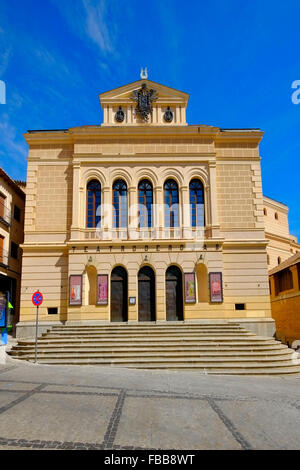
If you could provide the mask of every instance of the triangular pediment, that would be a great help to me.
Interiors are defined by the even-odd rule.
[[[168,104],[173,105],[178,104],[187,106],[189,95],[186,93],[146,79],[142,79],[131,83],[121,87],[110,90],[99,95],[99,98],[102,106],[110,103],[115,104],[127,104],[132,103],[132,93],[137,90],[141,89],[143,83],[146,83],[146,85],[149,90],[152,89],[156,91],[158,97],[156,103]]]
[[[102,126],[132,126],[149,125],[162,126],[160,125],[173,126],[186,125],[186,108],[188,103],[189,95],[186,93],[146,79],[142,79],[126,85],[110,90],[99,95],[101,106],[103,110],[103,121]]]

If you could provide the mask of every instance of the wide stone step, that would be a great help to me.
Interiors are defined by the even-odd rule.
[[[72,324],[64,325],[53,325],[51,330],[64,329],[114,329],[118,328],[123,329],[140,329],[154,328],[152,329],[165,328],[167,329],[172,328],[176,328],[180,329],[185,328],[200,328],[231,327],[242,328],[241,324],[239,323],[223,321],[213,322],[211,320],[206,322],[205,321],[201,322],[174,322],[170,321],[162,323],[150,322],[137,322],[133,323],[123,322],[118,322],[98,324],[85,325],[81,324],[77,325]]]
[[[184,359],[189,361],[210,360],[220,360],[225,362],[229,360],[249,361],[264,360],[268,361],[271,360],[275,361],[284,360],[288,360],[293,358],[293,352],[286,350],[275,351],[266,355],[266,352],[254,352],[250,355],[246,352],[236,352],[232,351],[222,352],[211,352],[177,351],[143,352],[143,360],[145,361],[152,358],[158,361],[163,361],[176,358],[180,360]],[[57,358],[64,359],[68,358],[79,359],[97,358],[105,360],[115,361],[120,360],[133,360],[137,362],[141,362],[141,356],[139,352],[115,351],[109,351],[105,352],[97,350],[89,350],[80,352],[76,351],[56,350],[46,351],[38,349],[37,354],[38,359],[45,358]],[[30,351],[14,351],[9,354],[18,358],[30,360],[36,358],[34,349]]]
[[[38,344],[43,345],[83,345],[96,344],[102,347],[143,347],[147,348],[171,346],[196,346],[203,347],[209,346],[213,347],[230,346],[238,346],[249,347],[249,348],[257,346],[278,346],[287,347],[278,341],[272,340],[266,338],[260,339],[256,337],[244,339],[230,338],[214,338],[201,339],[181,338],[180,340],[171,338],[165,338],[161,340],[150,338],[140,338],[133,342],[125,339],[102,339],[94,340],[87,338],[68,339],[54,338],[53,339],[43,338],[38,338]],[[18,346],[34,345],[36,340],[23,340],[18,342]]]
[[[194,327],[188,327],[184,326],[180,328],[178,327],[165,327],[157,326],[152,328],[148,327],[118,327],[114,328],[114,327],[109,328],[107,327],[103,328],[97,327],[74,328],[68,327],[64,328],[60,327],[54,328],[52,326],[51,331],[56,334],[75,333],[118,333],[135,333],[144,334],[150,332],[154,334],[160,332],[178,332],[182,333],[200,331],[198,332],[205,331],[210,332],[214,331],[218,331],[227,332],[225,331],[247,332],[247,330],[241,327],[233,326],[228,327],[216,326],[212,327],[208,326]]]
[[[270,369],[275,368],[279,369],[292,367],[300,373],[300,360],[279,360],[277,361],[272,358],[268,359],[253,360],[247,359],[241,361],[240,358],[228,360],[213,358],[205,360],[196,358],[187,362],[186,360],[178,360],[178,358],[172,358],[155,360],[154,358],[136,360],[126,359],[113,360],[94,358],[44,358],[37,359],[39,363],[55,364],[84,365],[94,365],[122,367],[141,369],[196,369],[211,370],[218,369],[219,371],[237,370]],[[32,358],[31,362],[35,359]]]
[[[44,333],[40,336],[46,336],[50,337],[57,336],[70,336],[87,336],[91,337],[95,336],[104,337],[112,337],[110,336],[122,337],[120,336],[126,337],[155,336],[155,337],[162,336],[173,336],[216,335],[240,335],[247,336],[254,335],[254,333],[245,330],[237,329],[228,329],[224,330],[218,329],[209,330],[205,329],[197,329],[185,331],[175,330],[158,330],[132,331],[128,331],[114,330],[110,331],[104,330],[103,331],[97,330],[85,331],[87,330],[77,330],[55,331]]]
[[[214,339],[225,340],[229,338],[233,339],[242,340],[249,339],[258,337],[256,335],[251,333],[247,333],[243,334],[239,333],[236,334],[231,332],[227,334],[217,333],[206,333],[182,334],[178,333],[178,334],[173,333],[169,334],[167,332],[164,334],[155,334],[157,335],[149,334],[132,335],[126,334],[98,334],[80,335],[76,334],[72,335],[67,334],[63,335],[56,335],[50,334],[46,336],[43,336],[39,339],[43,340],[45,337],[47,340],[54,339],[63,338],[64,340],[69,339],[79,339],[84,338],[93,339],[118,341],[122,341],[126,340],[136,342],[134,341],[145,340],[155,341],[162,340],[169,340],[173,339],[179,341],[184,339],[188,340],[192,339],[200,341],[204,339]]]
[[[153,344],[150,350],[161,351],[197,351],[201,352],[214,351],[239,351],[249,353],[255,351],[260,351],[264,352],[288,350],[287,345],[276,344],[270,344],[266,346],[240,345],[226,345],[210,344],[201,346],[197,345],[184,344],[166,345]],[[142,346],[138,345],[114,345],[113,347],[105,345],[101,343],[83,342],[76,344],[72,343],[66,344],[61,342],[57,344],[49,343],[38,343],[38,349],[45,350],[72,350],[81,351],[93,349],[103,351],[121,351],[144,352],[149,351],[149,345]],[[30,344],[14,345],[11,351],[26,351],[31,350],[35,347],[35,343],[31,342]]]
[[[166,352],[165,353],[149,352],[142,355],[134,353],[132,354],[126,352],[120,353],[115,353],[111,352],[106,354],[100,351],[88,352],[79,354],[75,351],[71,351],[49,352],[41,350],[37,352],[39,357],[51,358],[61,360],[69,358],[79,361],[85,359],[97,359],[104,363],[117,363],[124,364],[129,363],[142,364],[152,362],[157,364],[161,363],[184,362],[187,360],[191,363],[195,362],[199,363],[214,362],[222,363],[235,362],[245,362],[247,363],[256,361],[256,355],[248,354],[242,355],[237,353],[225,354],[195,354],[195,352],[176,352],[172,353]],[[287,350],[287,353],[282,353],[278,355],[274,354],[265,354],[259,355],[259,361],[269,363],[276,361],[290,361],[297,362],[300,366],[300,359],[297,353],[291,350]],[[26,354],[27,359],[35,356],[34,349]]]

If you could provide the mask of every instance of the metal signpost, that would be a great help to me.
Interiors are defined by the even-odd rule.
[[[6,320],[6,307],[7,301],[5,295],[1,295],[0,298],[0,345],[6,345],[7,343],[7,339]]]
[[[37,361],[37,351],[38,333],[38,310],[43,301],[43,296],[38,290],[33,294],[32,299],[33,304],[37,307],[36,320],[36,330],[35,349],[35,364]]]

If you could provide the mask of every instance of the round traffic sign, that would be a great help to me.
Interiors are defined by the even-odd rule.
[[[34,293],[32,297],[32,301],[35,306],[37,306],[41,305],[42,301],[43,301],[43,297],[41,293],[38,291]]]

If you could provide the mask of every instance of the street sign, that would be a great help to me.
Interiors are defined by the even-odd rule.
[[[32,301],[34,305],[38,307],[38,306],[42,304],[43,300],[43,298],[42,294],[38,291],[34,293],[32,297]]]
[[[35,363],[37,363],[37,352],[38,334],[38,316],[39,306],[42,304],[43,300],[43,295],[38,291],[36,291],[32,296],[32,301],[34,305],[34,306],[38,307],[36,309],[36,330],[35,349]]]

